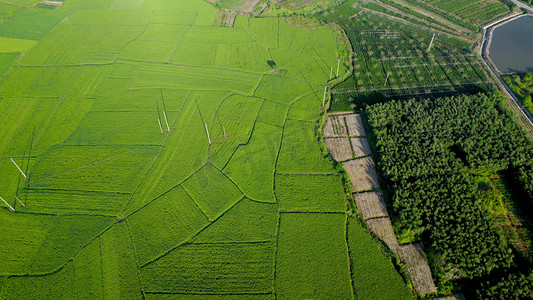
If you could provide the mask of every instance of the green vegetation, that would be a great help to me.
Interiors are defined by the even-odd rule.
[[[339,200],[345,197],[342,192],[342,184],[340,178],[334,175],[277,175],[276,178],[275,190],[281,209],[287,211],[341,212],[346,210],[346,204]]]
[[[38,40],[43,38],[62,20],[67,16],[69,12],[65,10],[53,10],[34,7],[29,7],[17,14],[0,25],[0,35],[4,37],[8,37],[21,39]]]
[[[317,131],[324,98],[324,87],[339,62],[339,77],[350,70],[347,45],[338,29],[310,18],[251,18],[227,15],[203,0],[69,0],[53,10],[26,0],[15,1],[23,6],[0,4],[0,112],[3,117],[0,122],[0,195],[15,212],[2,202],[0,213],[0,299],[54,298],[154,299],[178,297],[191,298],[334,298],[379,297],[386,291],[398,291],[405,299],[410,296],[408,288],[368,233],[348,228],[347,218],[350,208],[339,174],[321,151]],[[362,273],[367,268],[375,274],[387,270],[378,290],[372,291]],[[222,1],[219,6],[250,7],[252,12],[266,2]],[[352,265],[361,270],[357,276],[349,272]]]
[[[463,278],[479,280],[488,276],[516,266],[518,260],[513,260],[514,254],[499,230],[495,227],[492,213],[501,210],[497,193],[487,193],[491,188],[478,177],[501,172],[514,172],[528,167],[533,157],[533,150],[531,142],[517,125],[510,113],[503,108],[503,98],[500,94],[489,95],[479,95],[420,100],[396,101],[371,106],[367,111],[369,122],[375,135],[375,140],[379,153],[379,166],[392,193],[391,205],[396,229],[400,236],[409,239],[421,239],[425,242],[436,279],[442,289],[449,289],[455,279]],[[530,186],[524,179],[520,184]],[[523,199],[524,204],[530,204],[530,200]],[[526,171],[522,177],[531,174]]]
[[[503,76],[505,83],[510,87],[512,91],[518,98],[522,103],[522,104],[531,114],[533,111],[533,99],[532,101],[533,93],[533,73],[526,73],[528,74],[505,76]]]
[[[417,9],[406,7],[391,0],[386,2],[395,12],[388,10],[383,11],[385,6],[372,3],[365,4],[348,1],[328,9],[317,15],[318,19],[338,24],[347,34],[353,47],[354,55],[352,65],[353,75],[333,88],[332,101],[332,111],[341,111],[352,107],[361,108],[368,104],[379,102],[389,99],[430,96],[435,97],[452,94],[466,93],[470,94],[493,89],[480,60],[472,49],[476,36],[457,34],[457,29],[434,18],[412,12]],[[399,16],[395,16],[400,9],[404,10]]]
[[[373,297],[380,299],[411,299],[412,296],[407,288],[401,282],[400,276],[396,271],[392,263],[377,251],[368,251],[368,249],[378,249],[378,246],[372,238],[367,233],[355,218],[349,218],[347,225],[347,234],[350,257],[356,257],[359,259],[352,259],[351,264],[355,295],[360,299],[367,299]],[[387,289],[380,288],[387,285]]]
[[[475,31],[479,29],[481,25],[487,24],[498,19],[509,13],[511,7],[510,7],[502,1],[495,0],[483,1],[472,0],[452,2],[440,0],[425,0],[423,1],[407,0],[408,3],[434,13],[446,19],[459,25]]]
[[[350,282],[350,273],[349,258],[347,254],[347,245],[345,240],[346,230],[346,216],[342,214],[322,214],[288,213],[282,215],[280,220],[278,253],[277,258],[276,282],[279,297],[290,299],[297,297],[307,298],[312,297],[331,297],[337,299],[351,299],[352,289]]]
[[[3,53],[24,52],[30,49],[32,46],[36,44],[36,42],[31,40],[15,39],[14,38],[0,37],[0,53]]]

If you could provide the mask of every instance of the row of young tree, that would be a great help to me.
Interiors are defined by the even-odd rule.
[[[441,286],[459,279],[486,278],[490,275],[513,267],[513,253],[493,221],[487,200],[479,191],[475,180],[476,176],[513,170],[521,188],[529,192],[531,202],[533,198],[533,144],[522,129],[518,126],[509,112],[503,108],[504,99],[501,94],[477,94],[435,99],[395,101],[369,106],[366,111],[377,149],[378,166],[383,175],[385,183],[391,190],[391,210],[396,228],[401,236],[424,240],[433,267]]]

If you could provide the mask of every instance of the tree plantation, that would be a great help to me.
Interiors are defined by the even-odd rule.
[[[493,195],[497,192],[491,179],[503,174],[508,175],[520,189],[529,192],[529,198],[520,198],[521,204],[527,207],[531,205],[531,163],[533,159],[533,148],[525,133],[514,121],[513,117],[503,106],[503,97],[499,94],[479,94],[471,96],[460,96],[434,99],[397,101],[373,105],[367,109],[369,123],[375,135],[375,141],[379,154],[379,167],[391,192],[391,204],[396,232],[407,240],[423,239],[429,251],[430,262],[441,286],[453,280],[466,278],[479,280],[499,272],[529,272],[528,267],[520,264],[502,231],[495,222],[494,210],[501,205],[502,198]],[[488,178],[488,184],[484,184],[483,178]]]

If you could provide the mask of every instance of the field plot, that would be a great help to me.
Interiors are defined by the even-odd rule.
[[[371,151],[367,138],[350,138],[350,141],[353,149],[354,157],[356,157],[367,156],[371,154]]]
[[[353,137],[362,136],[366,136],[365,132],[360,114],[350,114],[344,116],[349,136]]]
[[[265,242],[262,243],[199,244],[190,244],[179,247],[158,260],[141,268],[142,281],[146,292],[151,293],[164,292],[168,293],[221,294],[227,293],[244,294],[264,294],[273,292],[274,256],[274,242]]]
[[[88,99],[82,99],[64,98],[60,99],[48,98],[41,99],[29,98],[3,98],[0,102],[0,114],[10,114],[10,119],[2,119],[0,122],[2,129],[0,132],[0,155],[7,156],[23,157],[25,154],[29,154],[30,149],[35,156],[44,152],[44,151],[67,138],[76,127],[79,122],[87,112],[92,104],[92,100]]]
[[[147,164],[153,159],[157,152],[157,147],[125,147],[85,146],[66,146],[55,148],[41,157],[36,163],[32,169],[30,184],[32,188],[47,189],[77,190],[98,191],[131,192],[140,181],[144,173]],[[61,159],[68,156],[69,160]]]
[[[320,107],[322,103],[319,95],[315,92],[307,95],[298,99],[290,105],[290,106],[287,118],[296,120],[309,121],[314,121],[318,119],[319,115]]]
[[[395,234],[390,220],[387,216],[383,218],[370,219],[366,221],[369,227],[376,235],[378,237],[383,241],[384,241],[387,246],[392,249],[396,249],[398,246],[398,242]]]
[[[245,145],[241,145],[236,149],[228,163],[222,171],[231,178],[246,196],[258,201],[275,202],[275,198],[273,188],[277,154],[281,140],[282,129],[276,126],[270,125],[263,123],[257,123],[251,136],[249,142]]]
[[[37,97],[49,98],[68,97],[88,98],[94,96],[95,89],[107,76],[111,70],[111,66],[102,67],[98,66],[77,66],[75,67],[49,67],[45,68],[35,67],[16,67],[0,88],[0,96],[5,97],[26,97],[30,98]]]
[[[324,141],[333,159],[338,162],[349,160],[353,158],[352,148],[350,144],[350,140],[345,137],[338,137],[336,138],[325,138]]]
[[[278,211],[275,204],[261,203],[254,201],[245,198],[199,234],[193,241],[195,243],[220,243],[243,242],[255,242],[274,241],[276,237],[276,231],[278,219]]]
[[[348,245],[351,257],[356,259],[352,259],[352,275],[354,286],[354,293],[357,298],[364,299],[375,297],[379,299],[414,299],[410,292],[405,286],[402,279],[395,270],[393,265],[379,253],[378,246],[375,241],[371,239],[359,223],[354,218],[349,218],[347,226]],[[387,285],[387,289],[381,288]]]
[[[19,55],[19,53],[0,53],[0,78],[2,78],[6,73],[9,69],[15,60]]]
[[[70,262],[58,272],[44,276],[34,276],[12,277],[7,279],[6,286],[3,290],[3,295],[8,295],[14,299],[33,298],[39,298],[43,295],[54,295],[57,297],[66,299],[69,298],[74,298],[74,267],[72,262]],[[31,289],[26,288],[28,285],[32,285]]]
[[[193,101],[186,101],[175,123],[175,131],[172,126],[173,133],[168,138],[161,152],[137,190],[134,195],[126,211],[131,212],[173,188],[189,177],[204,165],[208,158],[208,152],[209,146],[204,124],[202,124],[202,119],[197,106]]]
[[[303,95],[317,92],[323,90],[323,86],[307,82],[303,80],[294,79],[280,76],[270,75],[264,75],[258,87],[255,92],[255,96],[263,98],[285,105],[291,104],[295,100]],[[280,89],[279,86],[284,86],[286,89]]]
[[[216,115],[210,129],[210,145],[209,152],[214,165],[220,168],[226,165],[228,161],[234,153],[239,145],[244,145],[249,143],[254,127],[257,116],[263,101],[259,98],[237,95],[233,95],[228,98],[217,108]],[[239,114],[235,114],[235,111],[246,111],[247,113]]]
[[[365,157],[342,163],[344,167],[349,174],[351,174],[350,178],[350,182],[354,191],[359,192],[371,190],[379,188],[379,185],[373,159],[370,157]]]
[[[260,76],[256,74],[232,70],[183,66],[156,64],[141,64],[138,69],[138,75],[133,80],[131,89],[152,89],[156,88],[204,90],[206,86],[211,90],[228,90],[247,95],[251,95],[259,80]],[[164,46],[162,51],[167,51],[171,47]],[[150,41],[145,44],[151,45]]]
[[[322,133],[325,138],[342,137],[346,137],[347,135],[346,123],[344,115],[329,114],[327,117],[325,124],[324,123],[323,133]]]
[[[340,212],[346,211],[345,195],[342,192],[342,184],[339,177],[335,175],[276,175],[275,191],[282,210],[283,211]]]
[[[315,135],[315,124],[310,122],[305,121],[287,120],[285,125],[283,137],[277,165],[277,171],[283,173],[302,174],[329,174],[333,173],[333,168],[323,157],[320,151]],[[300,153],[295,157],[293,153]]]
[[[211,299],[239,299],[248,300],[246,299],[255,300],[275,300],[275,294],[241,294],[243,295],[231,294],[227,295],[221,294],[212,295],[202,294],[199,295],[195,294],[187,294],[186,296],[182,294],[169,294],[149,293],[145,293],[145,299],[154,300],[161,300],[182,299],[184,298],[193,300],[198,299],[196,300]]]
[[[3,23],[12,18],[21,12],[25,9],[24,7],[8,3],[3,3],[1,4],[0,5],[0,23]]]
[[[95,240],[76,255],[73,260],[75,268],[75,289],[76,297],[85,298],[124,298],[135,299],[141,297],[140,283],[133,250],[133,244],[130,237],[126,223],[120,223],[113,226],[100,237]]]
[[[142,33],[144,28],[141,26],[115,26],[111,27],[103,25],[92,25],[70,24],[57,25],[52,32],[44,38],[21,59],[20,64],[25,66],[48,65],[67,65],[90,64],[108,64],[114,62],[118,53],[129,43]],[[58,45],[61,45],[62,55],[57,55]]]
[[[353,295],[350,280],[350,271],[347,246],[345,242],[346,216],[342,214],[314,214],[288,213],[281,216],[276,272],[277,296],[288,299],[298,297],[332,297],[336,299],[352,299]],[[294,290],[294,286],[299,287]]]
[[[316,131],[321,110],[324,85],[339,64],[339,76],[348,69],[341,40],[329,25],[302,18],[249,18],[239,15],[232,27],[217,26],[215,6],[203,0],[69,0],[57,8],[22,7],[18,10],[0,3],[0,114],[4,116],[0,121],[0,196],[17,211],[13,214],[3,202],[0,211],[0,299],[70,298],[137,299],[199,298],[287,299],[333,297],[347,300],[354,297],[346,232],[348,201],[339,175],[322,153]],[[252,9],[259,1],[232,3]],[[379,250],[368,248],[375,256],[388,260]],[[342,137],[351,145],[345,127]]]
[[[162,110],[166,110],[174,114],[181,109],[190,92],[187,90],[155,90],[151,89],[141,90],[128,90],[132,79],[126,78],[109,78],[101,84],[95,93],[95,99],[91,111],[96,112],[122,112],[126,113],[141,112],[150,113],[150,112],[158,113],[160,118],[164,118]],[[113,74],[119,74],[116,68]],[[127,105],[127,111],[124,111],[124,105]],[[157,124],[155,117],[152,121]],[[159,127],[155,130],[159,133]]]
[[[427,263],[427,259],[424,253],[423,245],[420,243],[417,244],[413,244],[403,245],[399,247],[398,254],[401,260],[405,262],[407,266],[406,272],[410,277],[417,292],[421,294],[427,291],[432,291],[437,290],[431,276],[431,271]]]
[[[72,145],[96,145],[100,144],[113,145],[160,145],[163,141],[164,137],[161,133],[157,121],[158,117],[156,112],[90,112],[85,117],[78,125],[76,129],[65,142],[65,144]]]
[[[387,217],[388,215],[387,209],[384,201],[382,192],[369,192],[365,193],[354,193],[353,196],[356,206],[357,204],[358,212],[360,213],[364,220],[381,217]]]
[[[52,10],[35,7],[31,7],[25,9],[4,23],[0,24],[0,36],[22,39],[35,40],[39,40],[46,36],[56,25],[68,15],[69,11],[59,10]]]
[[[103,192],[99,191],[71,190],[63,190],[35,188],[27,188],[19,192],[19,198],[28,206],[25,208],[20,208],[24,211],[44,213],[68,213],[103,214],[112,215],[121,211],[131,196],[131,193],[119,192]]]
[[[32,40],[16,39],[12,38],[0,37],[0,53],[6,53],[23,52],[28,50],[36,44],[36,42]]]
[[[2,254],[7,258],[1,262],[1,275],[12,275],[45,274],[60,269],[76,253],[92,240],[92,235],[98,235],[113,222],[112,218],[84,216],[33,216],[26,214],[16,218],[2,212],[2,220],[6,226],[11,226],[10,230],[6,229],[1,238],[2,242]]]
[[[2,225],[13,229],[4,232],[0,237],[0,241],[2,242],[2,246],[0,254],[6,257],[0,263],[1,274],[4,276],[12,274],[27,274],[38,250],[46,237],[47,233],[53,225],[54,218],[45,216],[39,216],[35,217],[28,215],[24,215],[20,217],[14,215],[6,211],[1,211]]]
[[[222,59],[218,57],[218,48],[219,48],[217,44],[207,44],[199,42],[189,41],[185,42],[180,42],[177,46],[177,48],[172,57],[170,61],[175,64],[190,65],[200,66],[207,67],[212,67],[216,65],[216,59]],[[220,67],[227,67],[227,56],[226,58]]]

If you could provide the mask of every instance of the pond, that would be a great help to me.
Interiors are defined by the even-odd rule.
[[[533,17],[529,16],[524,16],[509,22],[494,29],[492,40],[489,50],[489,56],[497,67],[501,73],[524,72],[533,72]]]

